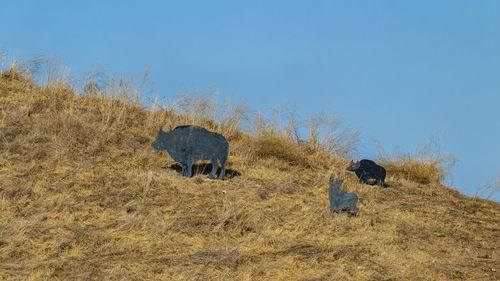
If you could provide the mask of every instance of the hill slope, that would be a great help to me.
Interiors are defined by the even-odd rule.
[[[178,114],[169,109],[151,110],[138,106],[128,94],[111,95],[89,86],[84,94],[77,95],[71,85],[63,81],[40,87],[14,68],[0,75],[0,278],[7,280],[252,280],[499,280],[500,204],[491,201],[467,197],[435,180],[416,180],[388,170],[387,188],[359,184],[354,174],[346,172],[347,161],[302,144],[298,145],[282,135],[266,131],[256,136],[237,130],[232,120],[222,124]],[[179,176],[174,161],[164,152],[154,151],[150,146],[160,125],[174,126],[184,124],[197,124],[226,135],[230,145],[228,180],[208,180],[203,171],[192,178]],[[328,182],[329,176],[344,179],[343,190],[356,193],[365,200],[365,205],[359,205],[359,216],[351,218],[329,212]]]

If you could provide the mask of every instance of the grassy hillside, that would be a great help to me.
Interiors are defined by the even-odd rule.
[[[402,162],[386,162],[388,188],[359,184],[354,174],[345,170],[349,161],[336,156],[326,142],[294,142],[289,131],[281,132],[260,119],[254,132],[240,130],[243,111],[237,106],[216,119],[209,102],[186,99],[183,112],[171,107],[148,109],[139,105],[136,93],[123,86],[102,88],[90,82],[81,93],[76,93],[75,86],[61,79],[39,86],[24,72],[14,67],[0,74],[0,279],[5,280],[427,280],[500,280],[500,205],[493,201],[471,198],[440,184],[442,169],[435,164],[409,158]],[[193,123],[225,135],[230,145],[227,180],[207,179],[202,161],[196,167],[200,173],[191,178],[179,176],[175,163],[166,153],[153,150],[151,144],[160,126],[167,127]],[[328,182],[329,176],[344,180],[343,190],[356,193],[365,200],[365,205],[359,205],[359,216],[351,218],[329,212]]]

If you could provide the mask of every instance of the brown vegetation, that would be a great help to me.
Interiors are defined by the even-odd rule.
[[[183,97],[183,103],[149,109],[139,105],[137,92],[111,79],[106,86],[88,83],[82,94],[62,77],[38,86],[25,72],[13,67],[0,75],[0,279],[11,280],[452,280],[499,280],[500,205],[492,201],[471,198],[441,184],[442,170],[434,164],[411,159],[402,163],[386,162],[388,188],[360,184],[354,174],[345,170],[349,162],[335,155],[335,144],[318,145],[319,138],[304,143],[292,140],[290,131],[281,131],[261,120],[248,125],[249,130],[241,130],[242,122],[252,122],[243,107],[226,104],[218,114],[215,110],[218,106],[205,97]],[[172,168],[173,160],[164,152],[153,151],[151,144],[160,126],[174,126],[193,123],[224,134],[230,143],[229,169],[233,172],[225,181],[207,179],[203,173],[187,179]],[[329,213],[328,180],[330,176],[344,180],[343,190],[357,193],[366,203],[359,206],[359,217],[350,217]],[[344,153],[354,139],[352,135],[342,138],[349,142],[338,144]]]

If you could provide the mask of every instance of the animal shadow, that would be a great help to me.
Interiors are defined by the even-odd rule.
[[[368,179],[366,182],[367,185],[371,185],[373,186],[377,185],[377,181],[376,180],[372,178],[373,179]],[[387,187],[391,187],[391,184],[390,184],[386,182],[384,182],[384,187],[389,188]]]
[[[202,163],[200,164],[193,164],[192,169],[193,173],[192,177],[198,174],[209,175],[212,169],[212,164],[210,163]],[[225,177],[227,178],[231,178],[239,176],[241,176],[240,172],[236,170],[226,168]],[[174,163],[176,164],[173,164],[168,167],[164,167],[162,168],[175,170],[179,173],[183,172],[182,171],[182,165],[178,163]],[[216,175],[220,175],[221,170],[220,166],[217,170]]]

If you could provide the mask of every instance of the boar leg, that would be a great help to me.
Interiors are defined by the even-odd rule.
[[[366,184],[366,183],[368,179],[368,177],[364,175],[360,178],[362,184]]]
[[[384,187],[384,183],[382,179],[377,179],[377,185],[382,186],[380,187]]]
[[[350,216],[354,215],[355,217],[357,214],[357,209],[355,203],[353,204],[351,204],[350,211]]]
[[[212,169],[208,177],[209,178],[213,178],[216,172],[218,167],[218,163],[216,158],[213,158],[210,160],[212,165]]]
[[[181,174],[184,176],[188,175],[187,174],[187,164],[183,163],[181,163],[182,165]]]
[[[221,161],[221,172],[219,176],[220,179],[223,180],[224,180],[226,169],[226,160],[222,160],[224,161]]]
[[[187,177],[191,177],[192,175],[192,165],[194,164],[193,161],[188,161],[187,164]]]

